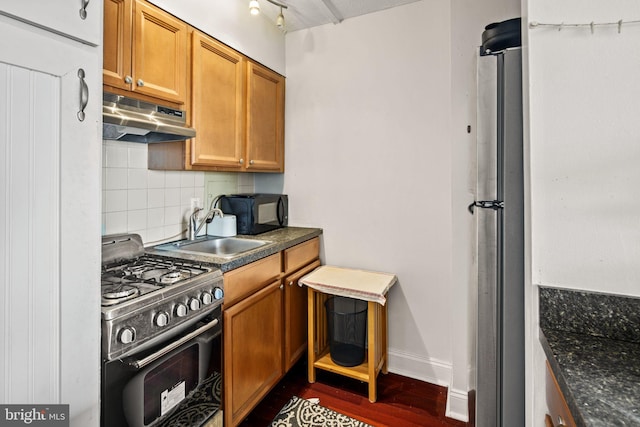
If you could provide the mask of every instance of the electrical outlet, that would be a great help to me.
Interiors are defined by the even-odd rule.
[[[190,199],[190,203],[191,211],[192,212],[197,208],[202,208],[201,199],[199,198],[195,198],[195,197]]]

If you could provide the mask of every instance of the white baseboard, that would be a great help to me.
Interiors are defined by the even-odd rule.
[[[465,422],[469,422],[469,413],[468,409],[469,405],[468,396],[468,392],[464,391],[448,389],[446,409],[445,415],[450,418]]]
[[[452,375],[452,367],[450,363],[431,358],[426,358],[422,356],[389,348],[388,353],[388,370],[396,374],[416,379],[448,388],[448,392],[446,410],[446,416],[453,419],[466,422],[468,421],[468,394],[466,391],[454,390],[449,389]]]
[[[451,364],[431,358],[426,358],[422,356],[406,352],[396,350],[390,348],[388,351],[389,358],[388,363],[388,370],[394,373],[445,387],[449,387],[449,383],[451,376]]]

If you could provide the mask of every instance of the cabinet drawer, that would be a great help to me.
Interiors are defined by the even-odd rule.
[[[577,427],[555,377],[547,361],[546,388],[546,400],[549,411],[551,415],[547,415],[545,422],[549,426],[550,421],[552,426],[561,425],[568,427]]]
[[[225,297],[224,302],[225,308],[230,307],[241,299],[255,292],[268,284],[280,275],[281,257],[280,252],[265,258],[254,262],[224,274],[224,283]]]
[[[319,256],[319,238],[316,237],[312,239],[297,245],[284,251],[284,269],[285,273],[289,273],[311,262]]]

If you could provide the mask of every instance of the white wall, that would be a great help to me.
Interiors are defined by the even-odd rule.
[[[451,174],[450,14],[449,1],[420,2],[323,26],[288,34],[286,41],[287,71],[286,126],[286,170],[283,189],[290,197],[290,220],[295,225],[319,226],[324,229],[324,261],[329,264],[397,273],[400,282],[389,292],[389,347],[391,371],[445,385],[450,382],[453,338],[449,324],[452,312],[457,310],[452,300],[451,229]]]
[[[255,16],[249,14],[248,0],[192,0],[188,1],[178,0],[151,0],[151,2],[249,57],[281,74],[285,74],[284,32],[277,28],[273,22],[263,14]]]
[[[593,35],[588,26],[580,28],[535,28],[527,30],[528,85],[525,89],[529,116],[530,224],[531,275],[528,290],[529,310],[528,401],[535,402],[528,425],[533,425],[544,415],[544,356],[538,342],[538,313],[537,286],[541,285],[636,296],[640,295],[640,201],[637,197],[637,186],[640,181],[640,134],[637,125],[640,108],[640,85],[637,80],[640,69],[640,24],[628,24],[618,33],[617,26],[595,27]],[[630,0],[615,0],[607,3],[572,0],[560,3],[550,0],[524,0],[523,5],[529,20],[545,23],[594,23],[640,20],[640,3]]]
[[[530,30],[531,152],[532,175],[533,283],[592,290],[603,290],[619,294],[640,296],[640,200],[637,186],[640,181],[640,133],[637,126],[640,112],[640,24],[624,26],[620,35],[616,26],[596,28],[594,34],[587,28],[557,30],[540,28]],[[529,2],[530,19],[542,22],[615,22],[621,19],[640,19],[640,5],[637,1],[621,0],[606,3],[571,1],[564,2],[561,7],[555,2],[537,0]]]

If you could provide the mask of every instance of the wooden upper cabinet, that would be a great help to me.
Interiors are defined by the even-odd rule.
[[[188,102],[191,126],[196,129],[196,137],[188,141],[158,143],[148,146],[148,169],[254,172],[284,172],[284,109],[285,77],[255,62],[220,42],[178,20],[142,0],[105,0],[104,86],[131,91],[180,104]],[[126,19],[132,16],[132,21],[128,25]]]
[[[284,172],[284,101],[285,79],[280,75],[268,69],[253,62],[249,62],[247,72],[247,121],[246,125],[247,133],[247,142],[246,146],[248,162],[246,168],[250,171],[263,171]]]
[[[132,0],[104,0],[104,31],[103,54],[103,83],[109,86],[129,90],[131,86],[124,81],[131,73],[131,38]]]
[[[191,164],[195,166],[210,166],[241,170],[244,162],[244,88],[245,60],[242,55],[219,42],[197,31],[192,32],[192,124],[197,130],[197,136],[191,140]]]
[[[187,25],[173,16],[146,2],[137,0],[104,0],[104,52],[103,79],[105,86],[141,94],[147,96],[181,104],[186,103],[187,79]]]
[[[180,103],[185,103],[187,71],[187,25],[181,21],[161,10],[141,1],[136,1],[134,14],[135,20],[134,24],[132,57],[133,91]]]

